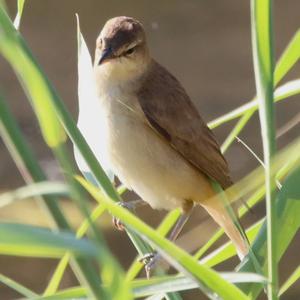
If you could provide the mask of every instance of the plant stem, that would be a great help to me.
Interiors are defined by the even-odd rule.
[[[259,112],[263,144],[265,171],[266,201],[267,233],[268,272],[269,283],[267,292],[268,298],[273,300],[278,299],[277,293],[278,287],[278,269],[276,255],[276,247],[277,243],[276,238],[276,208],[274,198],[275,177],[271,172],[272,157],[274,156],[276,147],[275,142],[274,110],[273,97],[273,78],[274,74],[273,53],[272,22],[272,0],[251,0],[252,43],[256,86],[259,103]]]
[[[46,177],[36,160],[31,150],[25,141],[13,117],[1,96],[0,97],[0,133],[3,139],[23,177],[27,183],[45,181]],[[80,281],[85,283],[90,290],[91,294],[98,295],[102,293],[100,286],[100,281],[99,277],[88,260],[84,258],[77,258],[73,257],[71,261],[72,268]],[[71,231],[71,228],[66,219],[62,213],[58,204],[58,198],[50,195],[39,197],[46,210],[51,217],[54,226],[57,228]]]

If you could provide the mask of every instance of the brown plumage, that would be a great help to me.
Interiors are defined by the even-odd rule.
[[[99,98],[104,114],[106,133],[105,137],[108,157],[113,171],[125,185],[132,189],[154,208],[172,209],[179,206],[188,216],[194,203],[200,204],[225,231],[236,247],[241,256],[247,255],[248,247],[229,215],[221,200],[216,197],[216,192],[211,185],[212,180],[220,184],[225,191],[232,184],[227,163],[213,134],[205,123],[184,89],[176,78],[150,56],[143,27],[140,22],[128,17],[118,17],[108,21],[98,37],[95,58],[95,75]]]
[[[208,127],[199,114],[197,110],[179,81],[160,64],[153,60],[147,72],[142,79],[141,85],[137,93],[139,102],[144,113],[151,126],[177,151],[194,167],[200,172],[206,175],[208,179],[211,179],[219,183],[224,190],[233,184],[229,174],[229,170],[227,162],[222,153],[213,133]],[[237,247],[242,257],[248,253],[247,245],[232,221],[226,209],[221,201],[212,196],[207,202],[204,194],[202,199],[193,199],[193,201],[200,203],[214,219],[224,230]],[[161,93],[157,93],[158,89]]]
[[[162,66],[153,60],[144,78],[138,93],[138,99],[147,119],[154,128],[167,139],[170,144],[187,160],[200,171],[217,182],[225,189],[232,185],[232,181],[229,175],[229,171],[227,163],[213,134],[202,119],[186,92],[177,79]],[[159,89],[160,93],[156,93]]]

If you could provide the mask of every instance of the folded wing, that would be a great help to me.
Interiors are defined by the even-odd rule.
[[[138,95],[139,102],[146,117],[151,126],[163,137],[169,142],[171,146],[196,168],[203,173],[217,182],[225,189],[232,184],[226,160],[220,151],[220,147],[216,141],[212,132],[201,118],[197,110],[181,85],[176,78],[160,65],[154,61],[148,73],[143,80]]]

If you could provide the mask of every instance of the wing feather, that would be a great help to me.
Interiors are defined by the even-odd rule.
[[[138,92],[138,99],[142,109],[148,121],[155,130],[169,142],[172,147],[176,149],[184,158],[200,171],[219,183],[225,189],[231,185],[232,181],[229,175],[228,165],[212,132],[207,126],[200,116],[197,110],[188,96],[186,92],[176,78],[154,60],[146,76],[145,76]]]

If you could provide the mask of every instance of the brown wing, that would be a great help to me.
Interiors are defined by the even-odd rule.
[[[157,130],[181,155],[200,171],[216,181],[225,189],[232,184],[229,174],[228,166],[226,161],[220,150],[219,146],[215,139],[213,134],[202,119],[185,91],[177,79],[173,76],[164,68],[156,62],[154,60],[147,75],[143,80],[138,94],[138,98],[142,109],[151,126]]]

